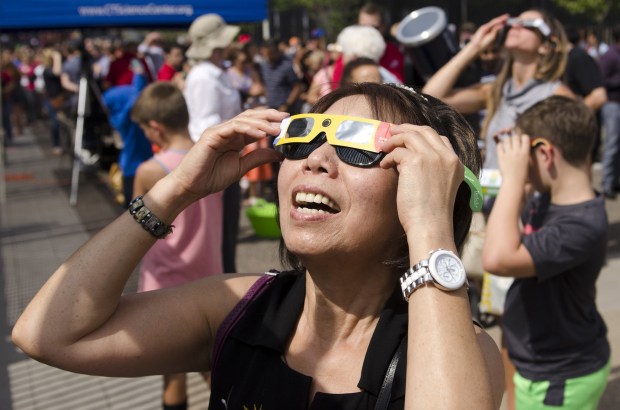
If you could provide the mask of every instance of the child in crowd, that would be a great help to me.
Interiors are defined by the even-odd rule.
[[[222,194],[218,193],[206,197],[188,207],[174,220],[174,233],[156,243],[143,258],[140,270],[139,291],[147,291],[180,285],[195,280],[223,271],[221,250],[222,242]],[[134,188],[134,195],[142,195],[179,164],[184,156],[193,145],[188,129],[189,117],[186,104],[182,92],[170,82],[159,82],[150,85],[140,94],[131,113],[133,121],[140,125],[148,139],[161,150],[151,159],[141,164],[136,173]],[[187,409],[186,374],[164,375],[163,409]]]
[[[510,358],[516,368],[514,378],[517,409],[537,410],[549,407],[580,410],[596,409],[605,388],[610,368],[610,347],[606,336],[607,328],[595,304],[595,284],[606,258],[608,223],[603,198],[594,192],[589,176],[589,155],[596,136],[596,124],[592,112],[583,103],[559,96],[552,96],[534,105],[518,118],[514,135],[501,140],[496,140],[498,161],[502,177],[502,185],[488,220],[483,259],[485,269],[498,275],[516,277],[506,297],[503,324],[505,344]],[[522,213],[523,195],[529,183],[537,192],[527,202]],[[523,232],[518,223],[521,216]]]
[[[118,162],[122,175],[122,187],[125,206],[128,206],[129,202],[134,197],[133,189],[136,170],[140,164],[152,157],[153,153],[151,145],[137,123],[131,120],[131,112],[137,98],[148,82],[144,69],[136,59],[132,65],[133,77],[131,84],[113,86],[104,92],[103,99],[109,114],[110,125],[117,130],[123,140],[123,146],[119,155]]]

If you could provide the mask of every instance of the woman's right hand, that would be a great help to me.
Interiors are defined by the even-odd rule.
[[[269,162],[281,160],[281,155],[271,148],[257,149],[241,157],[241,150],[247,145],[263,138],[277,135],[280,130],[280,124],[289,114],[270,109],[248,110],[237,116],[218,125],[206,129],[199,140],[186,156],[182,162],[170,175],[182,190],[182,194],[194,201],[213,193],[220,191],[239,179],[251,169]]]
[[[504,14],[499,16],[480,26],[471,38],[467,46],[476,47],[477,51],[480,52],[490,46],[495,41],[500,32],[506,25],[506,23],[509,18],[509,14]]]

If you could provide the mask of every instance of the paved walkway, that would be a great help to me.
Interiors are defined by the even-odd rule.
[[[17,318],[28,302],[57,266],[94,233],[124,210],[113,202],[113,196],[98,172],[82,172],[77,206],[71,207],[68,200],[72,165],[68,156],[52,157],[45,129],[39,128],[32,132],[16,139],[15,145],[8,148],[5,174],[7,199],[0,207],[0,409],[12,410],[139,409],[149,410],[160,408],[161,380],[159,376],[131,379],[104,378],[78,375],[49,367],[28,358],[10,342],[10,331]],[[613,353],[610,383],[600,407],[605,410],[620,408],[620,357],[616,353],[620,348],[620,299],[617,295],[620,288],[620,200],[608,204],[611,226],[609,247],[610,259],[599,281],[599,304],[608,324]],[[246,219],[242,218],[237,260],[239,272],[256,272],[277,266],[277,241],[260,239],[253,236]],[[192,410],[206,409],[209,392],[200,376],[192,374],[189,382],[190,406]],[[136,287],[135,273],[125,290],[132,293]],[[497,329],[491,329],[491,334],[498,338]]]
[[[148,410],[160,408],[161,380],[159,376],[131,379],[124,379],[84,376],[62,371],[39,363],[26,357],[10,341],[10,331],[20,313],[56,267],[93,234],[116,217],[123,209],[114,203],[112,194],[96,172],[82,172],[77,207],[71,207],[68,202],[72,164],[69,156],[57,157],[52,156],[45,138],[28,133],[16,140],[15,145],[7,149],[5,174],[7,198],[0,211],[0,344],[0,409],[14,410],[63,409]],[[207,409],[209,391],[200,375],[190,375],[191,409]],[[137,279],[135,273],[126,290],[135,291]],[[46,135],[40,128],[36,134]]]

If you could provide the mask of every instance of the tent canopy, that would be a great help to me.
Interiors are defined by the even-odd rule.
[[[252,22],[260,21],[266,18],[266,0],[150,0],[107,0],[0,0],[0,30],[71,28],[100,27],[174,26],[189,25],[196,17],[208,13],[218,13],[227,23]]]

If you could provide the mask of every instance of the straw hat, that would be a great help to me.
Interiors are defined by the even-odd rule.
[[[240,30],[238,26],[227,25],[219,15],[215,14],[205,14],[194,20],[189,29],[188,36],[191,41],[191,45],[185,54],[189,59],[202,60],[210,58],[215,48],[225,48],[230,45]]]

